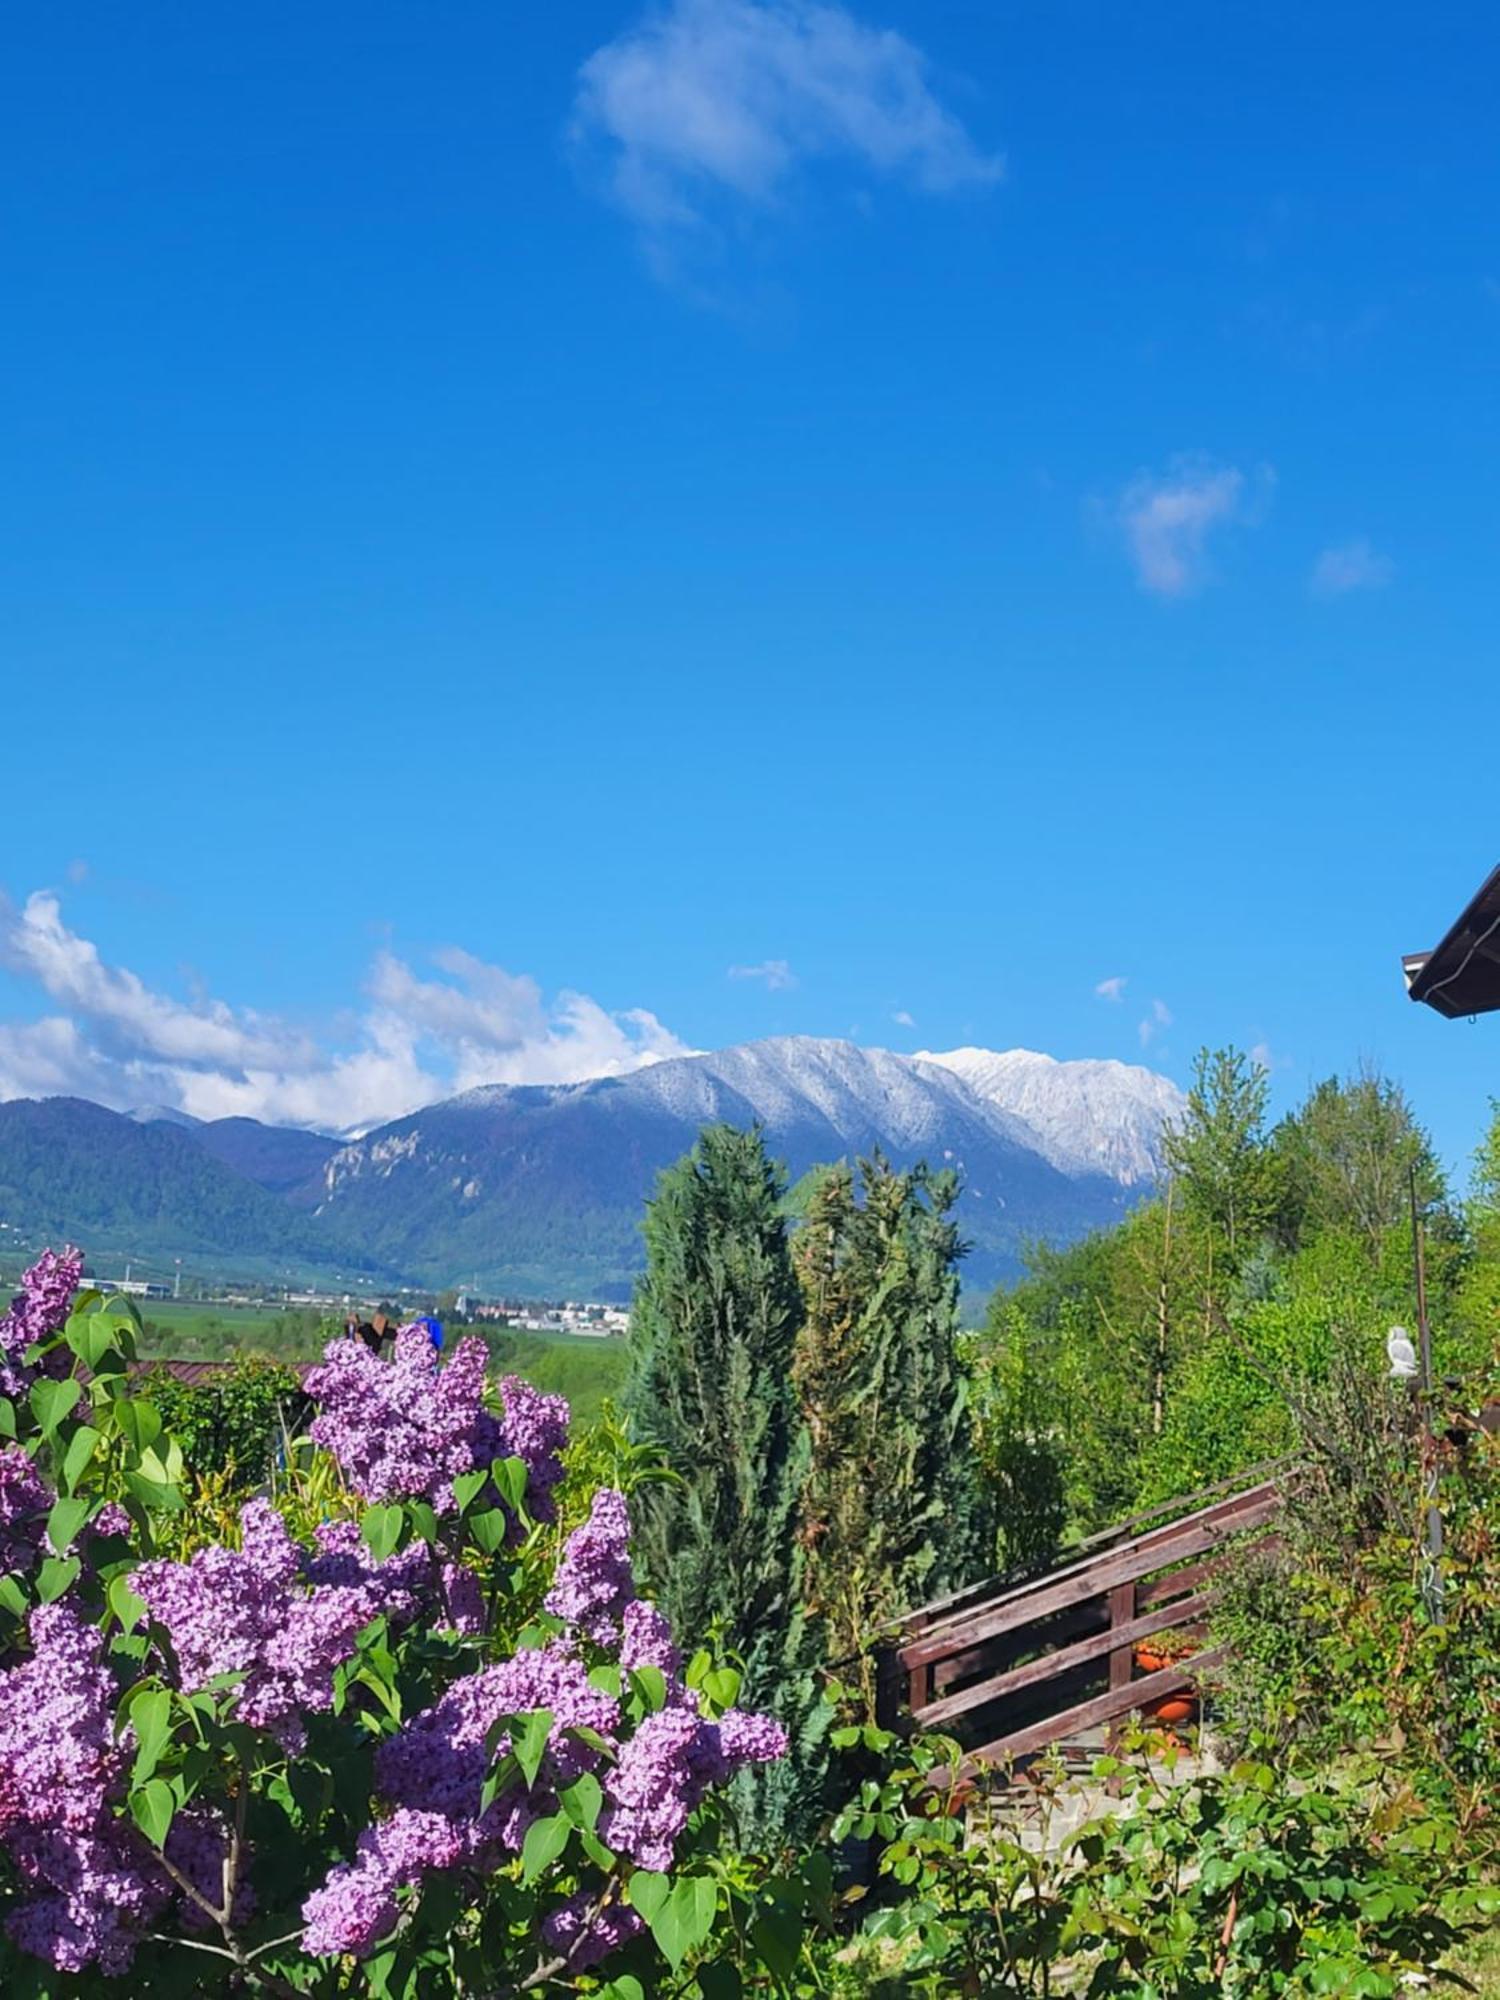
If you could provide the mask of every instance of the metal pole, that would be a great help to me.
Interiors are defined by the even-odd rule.
[[[1419,1347],[1421,1413],[1421,1450],[1424,1503],[1422,1590],[1433,1624],[1441,1626],[1446,1622],[1441,1564],[1443,1544],[1442,1518],[1438,1502],[1437,1444],[1432,1418],[1434,1384],[1430,1322],[1427,1307],[1424,1231],[1418,1203],[1416,1164],[1410,1170],[1410,1188]]]

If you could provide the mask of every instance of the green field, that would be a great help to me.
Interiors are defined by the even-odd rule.
[[[242,1352],[290,1362],[315,1360],[338,1323],[316,1312],[150,1300],[143,1309],[142,1356],[152,1359],[230,1359]],[[626,1366],[625,1343],[620,1339],[486,1329],[481,1330],[500,1371],[518,1374],[545,1391],[567,1396],[577,1422],[591,1422],[607,1397],[618,1397]]]

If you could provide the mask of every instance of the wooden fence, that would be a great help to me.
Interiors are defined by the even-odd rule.
[[[1280,1511],[1290,1463],[1257,1468],[1243,1479],[1140,1514],[1083,1544],[1070,1561],[1040,1576],[993,1579],[909,1614],[886,1660],[885,1687],[916,1725],[982,1739],[968,1747],[959,1775],[967,1779],[986,1766],[1021,1759],[1055,1743],[1065,1746],[1160,1699],[1188,1692],[1224,1655],[1201,1644],[1229,1542],[1274,1540],[1263,1532]],[[1169,1627],[1200,1641],[1191,1655],[1149,1672],[1137,1672],[1134,1648]]]

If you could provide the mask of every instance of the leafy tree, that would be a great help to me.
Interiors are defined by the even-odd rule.
[[[801,1509],[809,1604],[826,1620],[835,1657],[853,1654],[889,1616],[965,1580],[989,1558],[981,1526],[965,1377],[958,1346],[956,1265],[963,1249],[951,1211],[958,1195],[956,1178],[919,1165],[899,1172],[877,1154],[853,1172],[846,1164],[829,1170],[813,1194],[795,1251],[808,1316],[797,1346],[796,1375],[809,1428],[812,1458]]]
[[[1186,1207],[1220,1237],[1228,1266],[1232,1271],[1242,1254],[1255,1246],[1276,1211],[1276,1167],[1264,1144],[1268,1086],[1265,1070],[1236,1049],[1200,1050],[1182,1121],[1166,1133],[1167,1163],[1180,1184]]]
[[[648,1266],[635,1294],[624,1405],[636,1435],[659,1448],[676,1479],[644,1489],[637,1504],[636,1541],[639,1560],[676,1629],[690,1642],[716,1631],[744,1658],[747,1699],[774,1700],[807,1648],[799,1606],[796,1507],[805,1464],[805,1438],[791,1378],[802,1305],[780,1207],[785,1180],[766,1154],[762,1132],[706,1127],[692,1152],[662,1175],[644,1222]]]
[[[1332,1077],[1318,1084],[1298,1111],[1277,1129],[1274,1148],[1284,1175],[1283,1216],[1298,1234],[1343,1231],[1357,1237],[1377,1259],[1388,1232],[1408,1229],[1411,1183],[1415,1174],[1419,1204],[1426,1209],[1442,1201],[1445,1187],[1428,1138],[1417,1124],[1402,1088],[1370,1068],[1346,1080]]]
[[[1087,1531],[1128,1514],[1139,1496],[1145,1461],[1171,1423],[1181,1375],[1206,1341],[1200,1308],[1209,1234],[1168,1185],[1161,1197],[1140,1207],[1116,1227],[1062,1251],[1036,1250],[1027,1279],[993,1301],[976,1363],[975,1406],[982,1461],[997,1500],[1002,1554],[1020,1561],[1044,1552],[1040,1529],[1052,1518],[1047,1494],[1054,1475],[1061,1480],[1067,1525]],[[1023,1489],[1031,1495],[1032,1520],[1021,1519]]]

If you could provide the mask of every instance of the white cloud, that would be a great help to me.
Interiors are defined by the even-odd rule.
[[[1250,479],[1237,467],[1219,466],[1199,455],[1175,457],[1164,473],[1141,472],[1127,485],[1116,504],[1116,519],[1143,589],[1160,596],[1175,597],[1189,593],[1208,579],[1207,544],[1212,532],[1233,523],[1256,520],[1274,479],[1267,467]]]
[[[753,965],[735,965],[728,968],[727,976],[733,980],[762,982],[771,991],[788,990],[797,986],[798,979],[785,959],[769,959]]]
[[[1124,976],[1115,975],[1101,980],[1094,989],[1095,995],[1112,1003],[1120,1003],[1129,980]]]
[[[1170,1009],[1160,998],[1152,1000],[1150,1013],[1138,1023],[1138,1038],[1143,1049],[1149,1047],[1162,1031],[1174,1025],[1174,1017]]]
[[[914,1029],[917,1025],[914,1018],[908,1010],[902,1009],[894,1011],[891,1018],[894,1024],[909,1030]]]
[[[389,951],[378,955],[367,980],[366,1003],[350,1033],[326,1043],[281,1021],[208,998],[190,1004],[152,990],[134,972],[107,964],[93,943],[66,928],[56,896],[39,891],[19,911],[0,902],[0,963],[44,993],[59,1009],[34,1022],[0,1023],[0,1097],[79,1094],[118,1108],[159,1103],[206,1119],[234,1114],[337,1131],[369,1127],[451,1093],[485,1083],[560,1083],[622,1073],[689,1050],[652,1014],[640,1008],[612,1013],[584,994],[564,991],[549,1002],[533,979],[511,974],[454,946],[432,955],[439,978],[424,978]]]
[[[575,141],[604,150],[611,197],[659,244],[664,237],[700,231],[730,207],[763,207],[775,201],[800,167],[817,159],[840,159],[939,193],[999,180],[1003,162],[981,150],[933,92],[923,52],[899,34],[867,25],[842,6],[810,0],[666,0],[587,59],[580,72],[571,125]]]
[[[1354,591],[1381,588],[1390,581],[1394,567],[1389,558],[1377,553],[1366,538],[1357,538],[1347,543],[1330,547],[1321,552],[1312,570],[1309,587],[1314,595],[1326,598],[1341,596]]]

